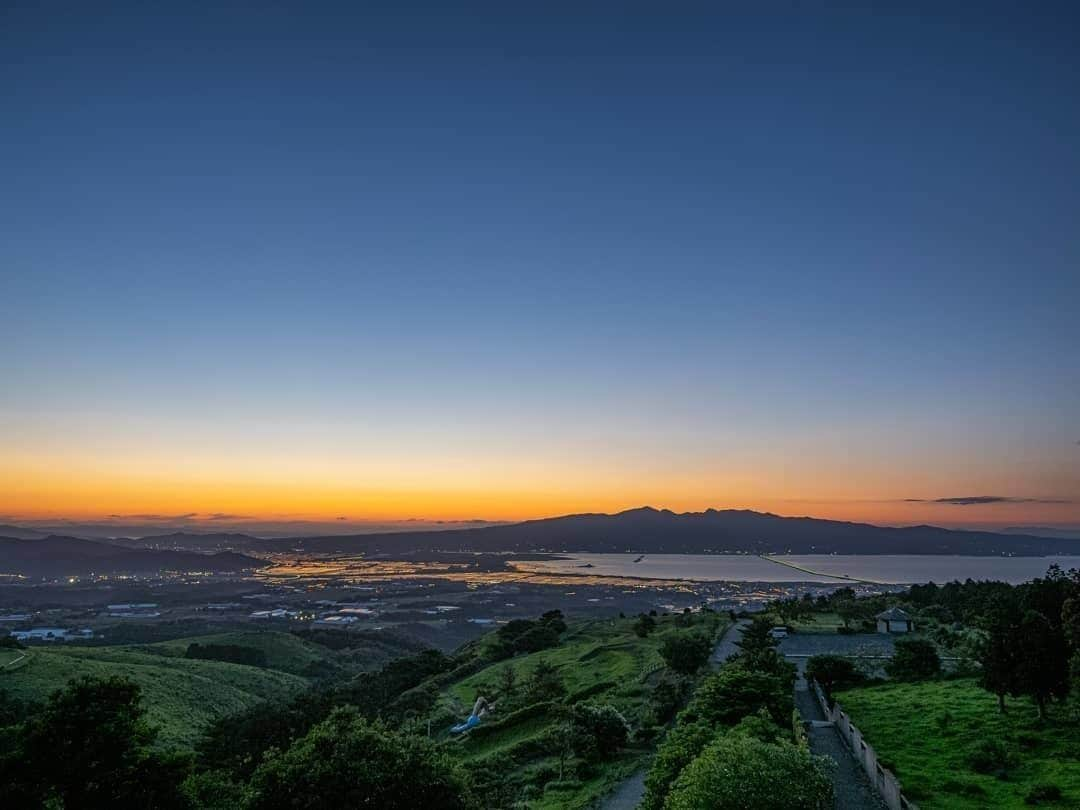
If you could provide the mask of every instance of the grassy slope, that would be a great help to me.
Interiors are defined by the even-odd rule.
[[[271,669],[302,675],[312,663],[330,659],[333,655],[325,647],[303,640],[290,633],[271,631],[240,631],[182,639],[151,645],[151,651],[157,650],[172,655],[183,656],[189,644],[193,643],[243,646],[261,650],[266,654],[267,666]]]
[[[515,668],[519,685],[526,682],[531,671],[541,659],[557,668],[572,702],[576,696],[585,701],[612,705],[619,709],[633,726],[638,725],[647,702],[651,681],[663,666],[658,650],[665,637],[672,632],[684,632],[675,627],[673,618],[660,617],[656,631],[643,640],[632,633],[633,619],[596,620],[574,623],[565,634],[559,647],[494,664],[450,686],[444,696],[444,704],[453,708],[456,715],[464,719],[479,693],[490,698],[497,693],[498,675],[504,666]],[[587,807],[621,780],[640,768],[651,749],[631,747],[615,760],[601,765],[591,777],[568,789],[550,791],[528,805],[532,810]],[[547,715],[526,719],[492,733],[451,743],[452,749],[471,767],[485,767],[485,759],[505,754],[543,734],[557,719]],[[556,764],[552,757],[525,762],[521,767],[522,772]],[[699,622],[693,629],[706,630]],[[498,721],[497,710],[490,719]],[[718,616],[716,622],[727,622]]]
[[[982,690],[970,679],[913,684],[889,684],[852,690],[838,694],[837,699],[882,759],[894,769],[906,792],[924,810],[944,808],[1024,807],[1023,798],[1034,783],[1054,783],[1064,792],[1061,806],[1080,807],[1080,724],[1064,720],[1066,709],[1054,706],[1056,716],[1040,727],[1030,700],[1010,700],[1007,715],[998,714],[994,696]],[[1005,781],[973,772],[968,765],[967,754],[979,740],[1003,740],[1020,756],[1020,764]],[[946,723],[941,719],[947,712],[952,718]]]
[[[221,716],[246,708],[263,700],[275,700],[297,693],[308,686],[308,681],[288,672],[210,661],[189,660],[147,647],[52,647],[34,649],[27,663],[11,672],[0,673],[0,686],[19,699],[42,701],[53,691],[62,687],[71,679],[85,675],[104,677],[112,675],[127,676],[141,685],[150,720],[161,728],[161,743],[167,746],[190,746],[209,723]],[[181,652],[190,640],[182,640]]]

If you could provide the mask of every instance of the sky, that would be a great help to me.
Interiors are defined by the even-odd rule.
[[[604,4],[150,3],[4,3],[0,18],[0,518],[134,520],[180,517],[215,526],[238,521],[506,520],[649,505],[680,510],[735,507],[895,524],[1080,526],[1080,14],[1074,4],[905,5],[892,11],[816,10],[785,4]]]

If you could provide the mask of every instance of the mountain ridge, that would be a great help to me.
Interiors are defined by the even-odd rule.
[[[241,571],[266,566],[266,562],[230,551],[208,554],[188,551],[129,548],[87,539],[55,535],[37,539],[0,537],[0,566],[5,574],[16,574],[51,577],[72,575],[126,573],[150,573],[162,570],[198,570],[225,573]]]

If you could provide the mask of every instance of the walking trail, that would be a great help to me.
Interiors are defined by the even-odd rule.
[[[886,806],[870,783],[865,772],[855,760],[833,723],[827,721],[821,708],[800,671],[796,684],[794,696],[796,707],[807,726],[807,732],[810,748],[814,754],[827,756],[835,762],[836,766],[833,772],[833,782],[835,798],[834,807],[838,810],[883,810]]]

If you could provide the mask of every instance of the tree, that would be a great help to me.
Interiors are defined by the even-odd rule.
[[[781,657],[777,651],[779,640],[773,637],[771,632],[774,625],[768,616],[758,616],[742,631],[741,638],[735,644],[741,651],[728,661],[737,664],[751,671],[773,675],[787,682],[789,687],[794,685],[796,668]]]
[[[516,652],[532,653],[558,646],[559,642],[558,633],[550,626],[539,624],[532,627],[517,637],[513,644]]]
[[[640,806],[641,810],[662,810],[672,785],[685,767],[697,757],[700,753],[717,735],[718,731],[706,722],[689,722],[679,724],[668,733],[658,748],[645,782],[646,791]]]
[[[532,703],[556,700],[562,700],[566,695],[566,690],[556,668],[544,659],[536,664],[526,685],[525,691],[528,702]]]
[[[465,777],[450,756],[423,737],[396,733],[377,723],[371,724],[349,706],[337,709],[285,752],[271,755],[253,774],[248,810],[336,810],[347,807],[377,807],[383,810],[406,810],[417,807],[457,809],[471,807]]]
[[[781,620],[786,623],[791,623],[812,614],[812,603],[805,599],[798,599],[796,596],[791,598],[775,600],[770,606]]]
[[[712,742],[683,771],[675,782],[664,806],[664,810],[710,810],[728,807],[754,808],[758,810],[826,810],[833,807],[833,792],[830,774],[831,761],[824,757],[817,757],[791,744],[770,744],[746,735],[724,735]]]
[[[516,672],[513,666],[506,664],[499,671],[498,679],[499,683],[499,692],[501,697],[511,697],[517,693],[517,681]]]
[[[833,692],[857,685],[866,678],[850,659],[836,655],[826,654],[811,657],[806,664],[805,676],[808,681],[816,681],[822,688],[831,704]]]
[[[84,677],[53,693],[42,710],[19,728],[10,760],[6,756],[0,771],[0,794],[5,795],[5,806],[14,808],[53,805],[69,808],[106,807],[121,809],[150,808],[161,810],[184,807],[186,803],[179,789],[188,763],[181,758],[151,750],[157,732],[145,723],[139,685],[120,677],[97,679]]]
[[[893,658],[885,665],[885,670],[891,678],[904,681],[914,681],[930,679],[940,675],[941,663],[936,648],[931,642],[921,639],[901,639],[896,641]]]
[[[629,734],[629,728],[624,718],[613,706],[606,705],[575,704],[571,710],[570,720],[573,731],[574,751],[585,760],[601,760],[609,758],[625,745]]]
[[[664,639],[659,651],[661,656],[669,667],[676,672],[685,675],[692,675],[706,664],[712,651],[712,642],[701,633],[691,632],[671,635]]]
[[[997,696],[999,712],[1004,713],[1006,709],[1005,698],[1006,694],[1017,694],[1017,682],[1019,618],[1015,599],[995,599],[988,607],[985,619],[985,637],[978,642],[977,655],[980,664],[979,681],[981,687]]]
[[[680,716],[681,722],[693,722],[700,721],[732,727],[743,718],[765,708],[776,724],[786,727],[791,721],[793,702],[789,686],[783,679],[771,674],[750,671],[741,666],[729,663],[703,680],[690,703]]]
[[[649,614],[641,613],[633,626],[633,630],[638,637],[645,638],[653,631],[656,625],[655,619]]]
[[[557,609],[553,609],[542,614],[540,618],[540,623],[554,630],[556,634],[564,633],[567,628],[563,613]]]
[[[853,598],[849,599],[838,600],[835,605],[835,610],[842,620],[844,628],[850,629],[852,622],[860,623],[869,617],[870,613],[870,609],[867,603],[861,600]]]
[[[1068,655],[1063,636],[1044,615],[1029,609],[1023,617],[1018,628],[1014,689],[1016,693],[1031,696],[1036,703],[1039,720],[1045,719],[1047,701],[1051,698],[1064,698],[1068,691]]]
[[[772,621],[768,616],[759,615],[754,618],[751,623],[743,628],[740,639],[734,643],[740,649],[741,653],[747,660],[751,660],[765,652],[776,649],[779,643],[778,639],[774,638],[771,632],[774,626]]]

